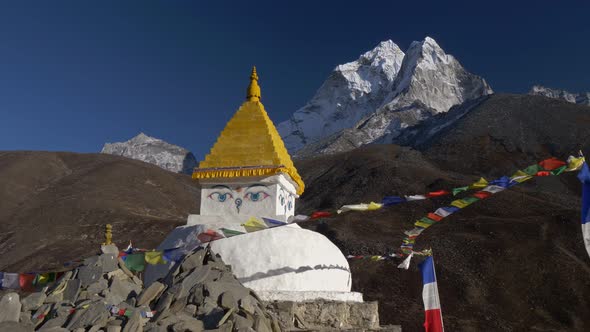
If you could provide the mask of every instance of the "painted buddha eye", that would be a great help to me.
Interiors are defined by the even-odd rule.
[[[220,202],[225,202],[229,197],[229,199],[233,199],[233,195],[230,193],[214,192],[207,196],[211,199]]]
[[[281,206],[284,206],[285,205],[285,201],[284,196],[280,195],[282,196],[279,197]]]
[[[261,201],[265,199],[270,196],[270,195],[263,191],[258,191],[260,192],[250,192],[246,193],[245,198],[251,201],[256,202]]]

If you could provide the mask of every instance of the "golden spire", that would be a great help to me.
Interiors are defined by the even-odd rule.
[[[257,81],[258,81],[258,77],[255,66],[253,66],[252,71],[250,78],[250,83],[248,87],[247,94],[247,101],[259,101],[261,97],[261,91]]]
[[[257,83],[258,77],[254,66],[251,76],[251,82],[248,88],[248,98],[229,121],[209,153],[194,171],[192,177],[196,179],[227,178],[268,176],[281,173],[286,173],[296,185],[297,194],[302,194],[305,187],[304,183],[297,171],[280,135],[264,108],[263,104],[259,102],[260,96],[260,88]]]

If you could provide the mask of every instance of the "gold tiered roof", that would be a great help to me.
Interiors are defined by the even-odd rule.
[[[261,176],[283,173],[287,173],[296,184],[297,194],[302,194],[305,186],[293,163],[291,158],[277,130],[260,101],[261,93],[257,82],[258,78],[255,67],[253,67],[247,94],[247,99],[241,106],[222,131],[210,152],[194,171],[192,175],[193,179],[222,178]]]

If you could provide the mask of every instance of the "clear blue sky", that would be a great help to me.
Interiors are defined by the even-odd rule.
[[[96,152],[107,142],[127,140],[141,131],[192,150],[200,160],[244,98],[251,65],[257,65],[264,104],[275,124],[282,121],[309,99],[336,65],[354,60],[382,40],[391,39],[405,51],[411,41],[431,36],[449,53],[454,54],[467,69],[486,78],[495,91],[523,93],[536,83],[576,91],[590,91],[590,6],[588,1],[392,1],[203,1],[57,1],[0,0],[0,150],[48,150]]]

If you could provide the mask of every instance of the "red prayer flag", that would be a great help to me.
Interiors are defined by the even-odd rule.
[[[448,191],[444,190],[440,190],[438,191],[430,192],[425,195],[425,196],[429,198],[432,197],[436,197],[441,196],[448,195],[451,193]]]
[[[21,290],[28,292],[35,292],[36,290],[33,284],[34,281],[36,277],[36,274],[26,274],[23,273],[19,274],[19,283]]]
[[[545,170],[551,171],[560,167],[566,165],[566,163],[553,157],[548,159],[547,159],[540,162],[539,163],[540,166]]]
[[[474,193],[473,196],[479,198],[479,199],[483,199],[487,198],[492,195],[492,194],[486,191],[481,191]]]
[[[548,171],[540,171],[535,174],[537,176],[548,176],[552,174]]]
[[[333,215],[330,212],[318,211],[314,212],[313,212],[310,218],[312,219],[316,219],[326,217],[330,217]]]
[[[437,222],[443,219],[444,218],[440,216],[433,213],[428,213],[427,217],[430,219],[437,221]]]
[[[224,238],[224,236],[220,234],[213,230],[210,229],[206,231],[197,235],[197,239],[204,243],[207,242],[213,241]]]

